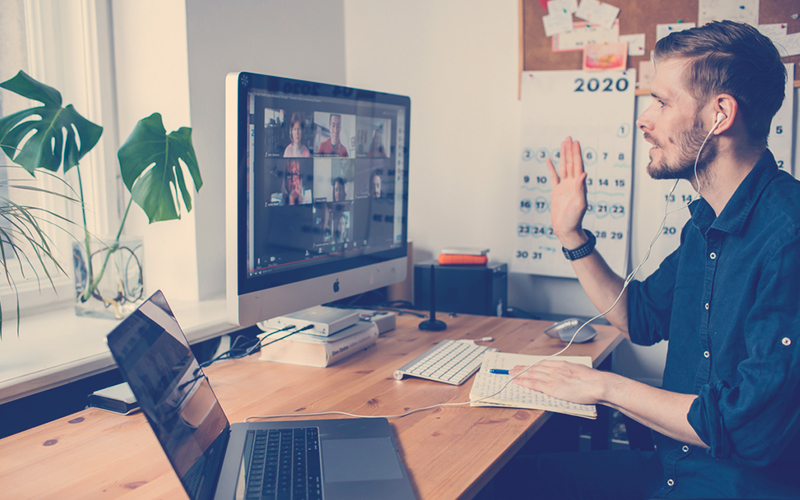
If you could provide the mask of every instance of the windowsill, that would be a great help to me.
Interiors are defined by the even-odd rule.
[[[14,319],[4,319],[3,337],[0,343],[0,405],[26,396],[57,387],[76,380],[107,371],[115,367],[115,363],[105,343],[105,337],[120,322],[115,320],[77,317],[72,306],[45,313],[22,317],[17,338]],[[222,298],[199,302],[187,302],[171,301],[170,304],[178,321],[191,344],[210,339],[240,329],[226,321],[226,299]],[[52,333],[54,329],[59,329],[58,335]]]

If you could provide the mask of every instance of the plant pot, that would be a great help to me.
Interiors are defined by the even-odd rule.
[[[137,308],[144,301],[143,270],[143,246],[141,238],[121,238],[117,247],[113,246],[114,237],[102,238],[91,237],[90,242],[91,265],[90,267],[84,240],[73,242],[73,267],[76,293],[75,308],[77,316],[82,316],[121,319]]]

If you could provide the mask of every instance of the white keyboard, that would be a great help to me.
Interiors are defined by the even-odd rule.
[[[498,350],[464,340],[443,340],[435,346],[409,363],[394,372],[394,378],[400,380],[406,375],[447,383],[453,385],[460,385],[479,369],[485,352]]]

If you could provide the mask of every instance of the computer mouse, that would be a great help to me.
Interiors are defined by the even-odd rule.
[[[571,318],[555,323],[544,331],[550,337],[559,339],[564,342],[569,342],[575,333],[584,322],[577,318]],[[597,331],[590,325],[586,324],[579,332],[573,341],[575,343],[583,343],[591,340],[597,335]]]

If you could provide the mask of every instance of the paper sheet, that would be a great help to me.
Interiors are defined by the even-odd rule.
[[[551,0],[547,3],[548,13],[551,14],[558,12],[564,12],[572,14],[578,10],[577,0]]]
[[[624,42],[628,44],[628,56],[641,56],[645,54],[645,34],[641,33],[642,34],[620,35],[619,40],[620,42]]]
[[[787,73],[787,77],[785,89],[785,97],[781,107],[773,118],[771,125],[770,133],[768,140],[769,149],[774,155],[779,168],[793,174],[797,177],[799,173],[797,167],[792,173],[792,143],[795,136],[793,119],[795,90],[794,87],[795,71],[795,67],[794,63],[784,63]]]
[[[550,37],[554,35],[571,32],[573,28],[572,16],[570,13],[560,12],[555,12],[548,15],[543,16],[542,19],[546,37]]]
[[[758,25],[759,7],[759,0],[699,0],[698,5],[698,24],[701,26],[712,21],[728,20],[750,24],[754,26]]]
[[[681,31],[689,29],[696,27],[694,23],[676,23],[672,24],[656,24],[656,41],[658,41],[665,37],[674,32]]]
[[[606,28],[611,28],[619,15],[620,9],[612,5],[596,0],[582,0],[574,16],[590,22],[590,23],[599,25]]]
[[[523,387],[510,381],[511,376],[488,373],[490,369],[511,369],[518,365],[530,365],[548,357],[509,353],[493,352],[487,352],[484,356],[481,368],[473,383],[470,393],[471,406],[501,406],[547,410],[592,418],[596,418],[596,407],[592,405],[585,405],[573,403],[548,396],[540,392]],[[591,358],[587,356],[560,356],[554,359],[576,363],[591,367]]]
[[[781,57],[791,57],[800,54],[800,32],[781,36],[770,37],[778,50]]]
[[[610,43],[619,41],[619,23],[617,20],[611,28],[606,28],[595,25],[583,23],[573,23],[572,30],[564,33],[558,33],[553,36],[551,40],[551,49],[553,52],[576,51],[582,50],[588,43]]]

